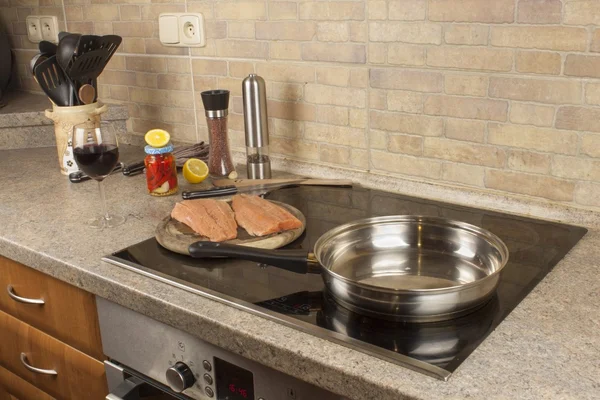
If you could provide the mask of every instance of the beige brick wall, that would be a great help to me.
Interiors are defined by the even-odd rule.
[[[69,30],[101,34],[114,33],[124,36],[124,44],[101,79],[100,95],[105,99],[130,105],[130,131],[140,135],[153,126],[169,129],[175,138],[186,141],[206,140],[207,134],[199,92],[217,87],[232,90],[230,135],[233,148],[244,150],[241,83],[247,73],[256,72],[267,80],[272,152],[285,157],[429,181],[525,195],[591,208],[600,208],[600,0],[142,0],[0,0],[0,23],[9,34],[17,53],[19,82],[24,89],[37,90],[25,67],[36,47],[25,39],[24,16],[34,12],[55,14]],[[190,49],[162,47],[158,40],[157,17],[160,12],[203,12],[206,20],[207,47]]]

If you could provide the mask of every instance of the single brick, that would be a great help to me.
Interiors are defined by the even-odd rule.
[[[311,66],[288,64],[290,63],[261,63],[256,66],[258,75],[266,77],[273,81],[302,83],[307,82],[315,82],[315,68]]]
[[[445,126],[445,137],[458,140],[483,143],[485,140],[486,122],[482,121],[467,120],[461,119],[447,119]]]
[[[479,97],[486,96],[488,90],[489,78],[483,75],[477,75],[449,74],[445,76],[445,93],[450,94],[471,96],[475,96]]]
[[[591,133],[586,133],[582,135],[580,152],[588,156],[593,157],[600,158],[600,135]]]
[[[423,154],[423,137],[419,136],[403,135],[388,135],[388,141],[387,148],[389,152],[408,154],[417,156]]]
[[[491,36],[491,43],[493,46],[522,48],[573,51],[586,51],[587,47],[588,34],[585,28],[557,26],[518,26],[496,26],[492,27]]]
[[[481,70],[498,71],[508,71],[512,70],[513,60],[513,52],[509,50],[494,49],[472,48],[431,47],[427,51],[427,65],[435,67]]]
[[[441,92],[442,88],[443,78],[442,74],[436,72],[403,70],[393,69],[371,69],[370,74],[370,79],[371,87],[375,88],[390,89],[397,89],[424,92]]]
[[[326,144],[320,144],[319,149],[319,159],[325,162],[344,165],[348,165],[350,161],[350,148],[346,147],[334,146]]]
[[[489,26],[477,25],[469,25],[453,24],[446,27],[444,35],[445,42],[449,44],[476,45],[486,45],[488,40],[489,30]]]
[[[409,91],[400,91],[390,90],[387,94],[387,109],[391,111],[398,111],[410,113],[419,113],[419,114],[423,112],[423,94],[421,93]]]
[[[428,157],[463,163],[492,167],[503,167],[506,162],[506,156],[505,151],[494,146],[489,146],[485,145],[452,140],[434,137],[427,137],[424,141],[424,155]]]
[[[373,129],[383,130],[401,133],[415,134],[425,136],[441,136],[443,131],[443,118],[420,115],[409,115],[391,112],[370,111],[370,127]]]
[[[318,43],[303,43],[301,52],[303,60],[310,61],[321,61],[336,62],[357,63],[362,64],[366,63],[366,45],[350,44],[340,44]]]
[[[556,118],[556,127],[560,129],[567,129],[581,131],[585,131],[600,132],[600,125],[598,122],[600,119],[600,109],[594,108],[595,109],[570,106],[559,107]]]
[[[304,137],[309,140],[353,147],[356,148],[366,148],[366,139],[364,129],[359,129],[339,126],[310,123],[305,123],[305,132]]]
[[[551,157],[547,154],[545,154],[528,151],[512,149],[509,153],[508,163],[508,167],[513,170],[524,172],[548,174],[550,170]]]
[[[527,126],[494,124],[489,124],[488,129],[488,143],[498,145],[516,147],[538,151],[574,155],[577,151],[577,143],[578,137],[576,132]]]
[[[490,97],[502,98],[525,101],[531,101],[554,104],[576,104],[581,102],[582,91],[581,84],[573,80],[547,80],[523,78],[491,77],[490,82],[490,86],[489,91]]]
[[[485,169],[480,166],[471,165],[455,163],[444,163],[442,166],[442,180],[461,184],[471,186],[483,187],[484,183]]]
[[[387,61],[389,64],[398,65],[421,66],[425,64],[425,48],[421,46],[398,43],[391,43],[387,45]],[[374,46],[379,44],[377,43],[370,43],[370,52]],[[384,59],[380,62],[385,62],[385,58]],[[376,62],[378,61],[371,60],[371,62]],[[382,56],[385,57],[385,54]]]
[[[308,84],[305,88],[304,100],[310,103],[325,104],[354,107],[366,107],[366,91],[363,89],[347,88],[312,84]]]
[[[438,115],[474,119],[501,121],[507,121],[508,103],[504,101],[486,99],[482,99],[437,95],[427,97],[424,104],[424,113],[431,115]]]
[[[315,24],[313,22],[283,21],[270,21],[268,22],[256,22],[256,39],[277,40],[306,41],[310,41],[315,36],[316,30]]]
[[[540,175],[534,175],[517,172],[513,172],[490,169],[486,171],[485,183],[487,188],[511,192],[560,201],[572,201],[573,199],[575,186],[572,182],[561,179]]]
[[[540,24],[557,24],[561,22],[562,3],[561,0],[519,0],[518,5],[518,13],[517,20],[519,23]]]
[[[552,175],[560,177],[581,180],[588,180],[600,182],[600,160],[597,160],[585,158],[562,156],[555,156],[552,161],[552,165],[551,169]]]
[[[424,20],[426,15],[427,5],[427,0],[393,0],[389,2],[388,15],[390,20],[413,21]]]
[[[298,11],[299,19],[304,20],[364,20],[365,16],[365,6],[364,2],[342,1],[336,1],[334,2],[301,2],[298,6]]]
[[[511,105],[510,116],[510,121],[518,124],[533,125],[545,127],[552,126],[554,117],[555,109],[551,106],[544,106],[533,104],[513,102]]]
[[[518,51],[516,58],[516,67],[517,71],[522,72],[545,74],[559,75],[561,71],[561,67],[562,61],[560,53],[539,52],[533,51]]]
[[[571,1],[565,2],[564,11],[564,24],[581,25],[589,25],[593,24],[598,25],[600,24],[600,3],[595,0],[580,0],[576,1]]]
[[[405,155],[374,150],[371,150],[371,163],[374,169],[381,170],[404,175],[415,176],[433,179],[439,179],[441,174],[441,162],[422,158]]]
[[[371,22],[369,25],[369,40],[376,42],[398,42],[422,44],[441,44],[442,30],[441,26],[436,24],[418,22],[414,23],[382,22]]]
[[[576,186],[574,197],[575,202],[579,204],[600,207],[600,184],[591,182],[578,182]]]
[[[429,19],[433,21],[466,22],[499,23],[514,22],[515,2],[514,0],[430,0],[429,5]]]
[[[599,78],[600,76],[600,56],[588,56],[582,55],[570,54],[566,57],[564,74],[572,76]]]

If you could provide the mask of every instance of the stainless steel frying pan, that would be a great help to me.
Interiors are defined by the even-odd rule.
[[[440,321],[455,318],[468,313],[482,305],[493,295],[498,283],[500,273],[508,260],[508,250],[505,244],[495,235],[481,228],[465,223],[436,217],[414,216],[386,216],[359,220],[339,226],[323,234],[315,244],[314,253],[296,250],[265,250],[220,243],[198,242],[189,246],[190,255],[196,258],[222,256],[246,259],[274,266],[298,273],[321,273],[327,289],[339,304],[355,312],[385,319],[424,322]]]

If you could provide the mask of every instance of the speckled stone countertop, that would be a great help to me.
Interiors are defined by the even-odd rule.
[[[57,171],[54,148],[21,149],[0,152],[0,254],[183,330],[214,344],[353,399],[599,399],[600,392],[600,230],[592,229],[573,250],[463,363],[448,382],[443,382],[228,306],[184,291],[101,261],[102,256],[151,237],[158,221],[166,215],[179,197],[153,198],[145,194],[144,176],[128,177],[116,174],[105,181],[110,209],[128,216],[126,224],[111,230],[95,231],[82,223],[99,208],[96,184],[92,181],[72,185]],[[122,161],[131,161],[139,157],[130,147],[122,146]]]

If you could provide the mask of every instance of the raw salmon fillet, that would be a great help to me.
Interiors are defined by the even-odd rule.
[[[237,238],[237,224],[235,220],[234,214],[230,207],[226,202],[209,199],[199,199],[197,200],[185,200],[176,204],[171,214],[171,217],[187,225],[196,232],[201,235],[210,239],[210,241],[219,242]]]
[[[251,236],[262,236],[282,231],[298,228],[302,226],[302,222],[286,210],[258,196],[241,194],[232,197],[232,205],[237,223],[245,229]]]

